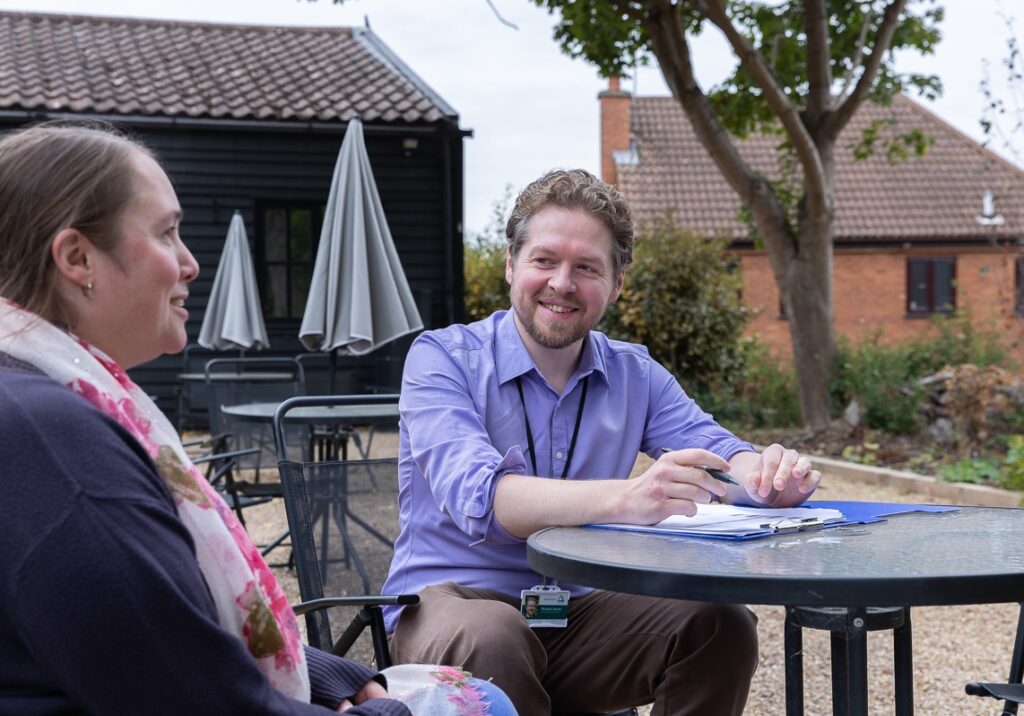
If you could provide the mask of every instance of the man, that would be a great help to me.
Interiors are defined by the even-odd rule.
[[[423,333],[410,348],[402,388],[400,434],[400,531],[385,593],[419,592],[421,605],[386,615],[393,655],[398,662],[452,663],[499,684],[524,716],[557,712],[602,712],[655,701],[654,714],[741,714],[757,660],[756,620],[746,607],[695,603],[597,591],[574,585],[552,586],[527,566],[524,539],[547,526],[610,522],[653,524],[672,514],[694,515],[697,504],[716,500],[786,506],[802,503],[821,480],[806,458],[774,444],[761,454],[717,424],[686,396],[675,379],[640,346],[614,341],[593,330],[609,304],[618,298],[632,253],[633,219],[622,196],[586,171],[553,171],[528,186],[518,197],[506,230],[509,243],[506,272],[513,307],[476,323]],[[569,599],[566,627],[531,628],[521,613],[527,594],[562,594]],[[658,459],[641,477],[626,479],[640,450]],[[743,484],[727,486],[696,466],[728,470]]]

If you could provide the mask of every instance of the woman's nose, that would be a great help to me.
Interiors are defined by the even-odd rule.
[[[180,262],[182,270],[182,278],[187,283],[192,281],[199,275],[199,265],[195,258],[182,241],[181,246],[181,251]]]

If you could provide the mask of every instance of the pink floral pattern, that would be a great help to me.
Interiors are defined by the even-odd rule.
[[[80,396],[129,431],[152,458],[171,491],[180,516],[195,541],[198,562],[214,600],[222,627],[238,634],[269,681],[284,694],[309,702],[309,682],[297,621],[285,595],[257,549],[226,503],[190,461],[175,430],[146,394],[136,386],[116,362],[88,342],[69,335],[12,302],[0,296],[0,351],[33,365]]]

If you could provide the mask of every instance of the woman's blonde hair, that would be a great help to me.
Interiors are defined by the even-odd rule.
[[[56,289],[55,267],[51,254],[51,242],[62,229],[76,228],[103,252],[115,250],[120,238],[119,225],[122,211],[134,196],[135,171],[131,160],[136,151],[155,158],[150,150],[108,125],[97,123],[46,123],[11,132],[0,140],[0,295],[63,327],[73,327],[75,317],[68,306],[62,305]]]

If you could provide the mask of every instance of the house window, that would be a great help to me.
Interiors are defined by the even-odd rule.
[[[305,307],[318,245],[324,210],[323,204],[265,204],[260,208],[257,253],[257,262],[261,278],[260,285],[264,314],[269,319],[288,319],[301,317]]]
[[[1015,312],[1020,315],[1024,315],[1024,256],[1017,256],[1015,263]]]
[[[908,258],[907,263],[907,313],[911,315],[929,315],[937,313],[952,313],[956,306],[955,277],[955,257],[926,257],[924,258]]]

